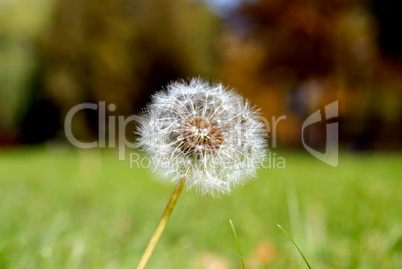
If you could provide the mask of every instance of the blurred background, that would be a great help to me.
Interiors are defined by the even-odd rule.
[[[216,269],[240,268],[240,261],[228,220],[233,219],[248,268],[305,268],[302,259],[285,235],[275,225],[279,223],[288,230],[314,268],[399,268],[402,263],[402,182],[401,177],[402,151],[402,2],[394,0],[52,0],[0,0],[0,268],[133,268],[138,261],[171,194],[173,185],[160,183],[157,176],[148,169],[120,161],[115,150],[77,149],[67,141],[63,126],[66,114],[75,105],[85,102],[115,104],[116,111],[106,110],[108,116],[130,116],[142,110],[152,94],[173,80],[201,76],[234,88],[260,108],[263,116],[272,124],[272,117],[287,116],[276,128],[276,149],[271,149],[270,164],[281,158],[286,160],[286,169],[260,169],[257,179],[221,198],[199,197],[191,192],[184,191],[150,262],[149,268],[183,268]],[[300,132],[303,121],[315,111],[334,101],[339,101],[340,153],[339,166],[334,168],[316,159],[303,149]],[[72,124],[74,136],[81,141],[95,141],[100,130],[97,111],[86,109],[75,114]],[[325,150],[325,121],[308,128],[309,145],[316,149]],[[126,131],[128,138],[134,138],[134,126],[129,124]]]
[[[117,107],[114,115],[131,115],[138,112],[149,100],[150,95],[172,80],[198,76],[220,81],[235,88],[261,108],[264,117],[287,115],[278,130],[278,146],[297,148],[301,146],[300,125],[308,115],[332,101],[339,100],[340,112],[340,137],[343,148],[359,150],[402,149],[402,37],[399,33],[402,22],[399,12],[401,5],[398,1],[296,0],[283,1],[279,0],[222,0],[218,1],[184,0],[106,0],[101,2],[93,0],[0,0],[0,147],[46,142],[53,139],[64,140],[63,124],[66,113],[75,105],[84,102],[99,102],[114,103]],[[73,133],[82,140],[97,137],[96,112],[78,113],[73,122]],[[325,127],[314,129],[317,146],[324,142]]]

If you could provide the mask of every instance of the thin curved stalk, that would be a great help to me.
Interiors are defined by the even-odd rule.
[[[278,224],[277,225],[287,236],[297,249],[301,255],[302,257],[309,269],[311,269],[310,265],[307,260],[306,258],[300,249],[292,238],[284,228]]]
[[[154,232],[141,258],[137,266],[137,269],[144,269],[146,266],[159,240],[165,228],[169,218],[174,208],[180,194],[183,188],[185,181],[185,176],[179,180],[171,197]]]
[[[232,230],[234,234],[235,239],[237,243],[238,249],[240,256],[242,267],[244,269],[246,268],[244,262],[243,255],[241,250],[240,245],[237,234],[235,228],[234,224],[233,224],[232,220],[229,220],[230,224],[232,228]]]

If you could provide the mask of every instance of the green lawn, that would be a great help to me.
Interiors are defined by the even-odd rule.
[[[234,222],[248,269],[259,268],[306,268],[302,258],[289,240],[276,225],[280,224],[292,235],[313,268],[401,268],[402,260],[402,156],[398,154],[350,155],[341,153],[339,166],[334,168],[320,162],[305,152],[281,152],[276,155],[286,159],[286,169],[261,169],[258,178],[233,191],[232,195],[219,198],[199,197],[193,192],[183,192],[161,239],[149,263],[149,268],[241,268],[237,247],[228,219]],[[131,168],[129,161],[119,161],[117,151],[77,151],[67,148],[47,148],[43,147],[0,152],[0,268],[135,268],[173,190],[174,185],[162,182],[149,169]]]

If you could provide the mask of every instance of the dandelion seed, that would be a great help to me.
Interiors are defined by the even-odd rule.
[[[200,79],[193,79],[189,82],[175,82],[168,85],[166,91],[162,91],[154,95],[151,103],[143,114],[139,129],[139,143],[152,158],[154,167],[162,173],[163,178],[176,182],[185,176],[187,188],[194,189],[199,193],[212,195],[229,193],[233,187],[244,183],[249,179],[255,176],[257,169],[264,159],[266,152],[266,135],[263,124],[258,119],[258,112],[232,90],[228,90],[221,84],[210,84]]]

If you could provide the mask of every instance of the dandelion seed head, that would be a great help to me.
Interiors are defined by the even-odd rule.
[[[244,183],[256,175],[256,171],[263,161],[267,150],[266,135],[257,110],[251,107],[247,101],[233,91],[226,89],[221,83],[211,84],[198,78],[188,82],[182,81],[169,84],[164,91],[159,92],[153,96],[152,101],[142,115],[138,130],[139,138],[138,142],[142,147],[152,158],[152,166],[162,173],[163,178],[176,182],[185,176],[187,187],[195,190],[202,195],[207,194],[215,195],[229,193],[233,187]]]

